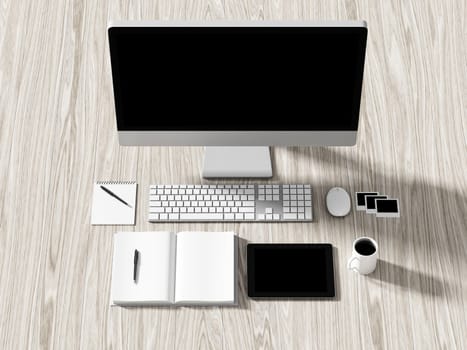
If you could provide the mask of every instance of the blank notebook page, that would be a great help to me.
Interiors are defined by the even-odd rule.
[[[176,273],[175,302],[214,303],[222,303],[231,304],[235,303],[236,276],[235,263],[235,234],[232,232],[182,232],[177,234]]]
[[[114,249],[112,273],[112,286],[111,301],[117,304],[169,303],[173,302],[173,293],[175,238],[174,234],[167,232],[119,232],[114,235]],[[139,251],[139,259],[137,279],[137,283],[133,281],[134,253],[135,248]]]

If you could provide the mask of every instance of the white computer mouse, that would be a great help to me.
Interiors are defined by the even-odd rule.
[[[346,190],[340,187],[334,187],[329,190],[326,196],[326,204],[328,212],[332,215],[338,217],[346,216],[350,212],[351,206],[351,200],[349,195]]]

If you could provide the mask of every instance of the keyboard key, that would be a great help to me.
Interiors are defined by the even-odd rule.
[[[235,219],[238,220],[243,220],[244,218],[244,217],[243,213],[236,213],[235,215]]]
[[[255,217],[253,213],[246,213],[245,216],[245,220],[254,220]],[[226,215],[228,215],[227,213]]]
[[[180,215],[180,220],[222,220],[224,215],[225,214],[219,213],[201,213],[195,214],[183,213],[181,214]]]
[[[296,220],[297,218],[297,214],[293,213],[284,213],[283,215],[283,219],[286,220]]]
[[[169,220],[178,220],[179,218],[179,214],[169,214]]]
[[[227,213],[225,214],[224,215],[224,219],[227,220],[234,220],[234,214],[232,213]]]
[[[273,209],[271,208],[265,208],[265,214],[272,214],[273,213]]]
[[[150,221],[153,220],[159,220],[159,214],[150,213],[149,215],[149,219]]]
[[[253,213],[255,212],[255,208],[253,207],[241,207],[240,209],[239,207],[239,212],[242,213]]]
[[[257,220],[265,220],[265,214],[257,214]]]

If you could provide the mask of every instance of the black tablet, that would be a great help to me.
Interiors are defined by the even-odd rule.
[[[328,244],[247,244],[248,296],[253,297],[301,298],[312,297],[335,297],[332,245]]]

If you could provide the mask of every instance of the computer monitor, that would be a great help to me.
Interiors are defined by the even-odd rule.
[[[109,24],[108,31],[118,133],[120,145],[154,146],[159,145],[206,146],[204,177],[271,177],[272,172],[268,145],[303,145],[350,146],[356,144],[365,55],[367,30],[365,21],[312,22],[274,21],[255,22],[117,21]]]

